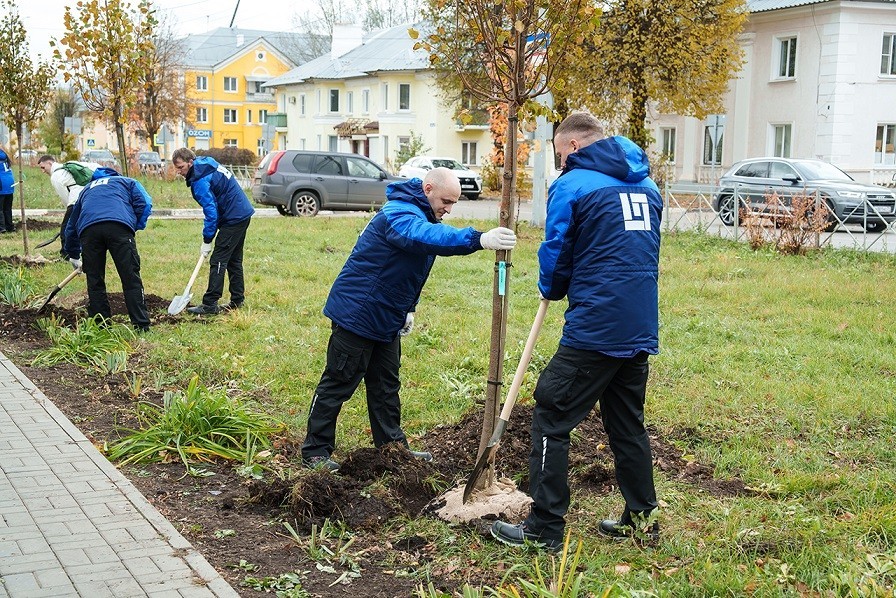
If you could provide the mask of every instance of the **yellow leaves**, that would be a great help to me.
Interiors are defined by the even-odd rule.
[[[416,29],[412,28],[408,28],[408,34],[411,39],[415,39],[415,40],[419,38],[419,33]]]
[[[521,33],[525,31],[525,27],[524,23],[520,20],[516,20],[514,24],[514,29],[519,33]]]

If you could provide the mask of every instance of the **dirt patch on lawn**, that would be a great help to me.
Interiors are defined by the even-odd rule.
[[[444,490],[464,481],[474,466],[482,423],[478,413],[469,415],[456,423],[437,426],[416,442],[414,447],[432,452],[433,462],[419,461],[401,446],[366,448],[336,454],[342,466],[337,474],[301,469],[299,449],[301,438],[278,438],[264,478],[258,480],[230,464],[218,462],[203,464],[204,477],[189,476],[178,461],[123,467],[123,472],[243,596],[267,596],[288,586],[291,572],[311,596],[412,596],[437,552],[435,539],[402,535],[398,517],[426,516],[427,505]],[[85,314],[86,296],[73,293],[44,313],[0,307],[0,341],[3,349],[29,378],[96,444],[119,439],[123,429],[136,426],[135,408],[139,400],[160,404],[162,391],[144,387],[136,398],[122,375],[101,376],[68,364],[39,369],[29,365],[34,352],[49,345],[47,338],[37,327],[37,319],[50,316],[71,323]],[[616,493],[613,459],[599,415],[595,412],[576,429],[570,453],[570,484],[574,496]],[[749,492],[739,479],[716,480],[712,466],[685,459],[682,452],[651,427],[650,434],[657,474],[680,480],[716,496],[734,496]],[[529,426],[532,404],[519,403],[501,441],[497,462],[499,476],[518,479],[521,490],[528,489]],[[434,585],[453,592],[465,583],[497,585],[503,572],[474,565],[431,569],[428,574]],[[146,299],[155,326],[172,321],[165,311],[170,300],[149,294]],[[110,293],[113,314],[126,319],[123,296]],[[488,522],[471,526],[484,534]]]

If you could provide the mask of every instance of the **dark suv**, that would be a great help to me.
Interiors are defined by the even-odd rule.
[[[751,211],[768,213],[780,208],[769,204],[768,198],[775,194],[785,210],[789,210],[790,198],[797,195],[816,196],[827,204],[832,213],[826,231],[835,230],[840,223],[862,224],[870,233],[884,230],[896,217],[896,192],[887,188],[860,183],[838,168],[827,162],[813,159],[791,159],[769,157],[744,160],[737,163],[719,179],[720,189],[715,198],[714,207],[724,225],[733,226],[735,222],[735,205],[750,206]]]
[[[386,202],[385,189],[391,182],[404,179],[391,176],[381,167],[367,158],[358,154],[297,150],[277,150],[266,155],[256,170],[252,187],[252,197],[257,203],[275,206],[282,215],[303,216],[314,216],[321,210],[363,210],[378,209]]]

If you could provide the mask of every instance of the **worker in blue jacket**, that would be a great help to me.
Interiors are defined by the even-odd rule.
[[[0,233],[11,232],[15,232],[15,227],[12,215],[12,207],[14,196],[14,191],[15,179],[11,164],[10,158],[2,148],[0,148]]]
[[[105,283],[106,253],[110,254],[121,280],[125,303],[131,323],[139,332],[149,331],[150,323],[140,271],[140,257],[136,246],[135,232],[144,229],[152,209],[152,200],[142,185],[134,179],[121,176],[112,168],[102,167],[94,171],[93,180],[85,186],[74,205],[66,227],[64,251],[75,269],[82,269],[87,279],[88,301],[88,315],[92,317],[98,315],[107,319],[112,316]]]
[[[172,154],[172,163],[176,171],[184,177],[194,199],[202,208],[204,216],[200,254],[204,257],[211,255],[208,286],[200,305],[188,308],[188,312],[199,315],[210,315],[241,307],[245,297],[243,259],[245,236],[255,210],[232,172],[210,157],[203,156],[197,157],[189,148],[179,148]],[[230,302],[219,307],[218,302],[223,295],[225,271],[229,280]]]
[[[657,507],[650,446],[643,415],[648,374],[648,355],[658,354],[658,270],[662,200],[656,185],[649,177],[649,165],[645,152],[624,136],[604,138],[602,123],[589,114],[579,111],[568,116],[556,129],[554,143],[563,173],[550,186],[544,240],[538,251],[540,296],[553,301],[568,299],[562,336],[557,351],[535,384],[528,489],[533,502],[528,517],[518,525],[496,520],[491,529],[494,538],[516,547],[532,541],[552,551],[561,549],[565,533],[565,515],[569,507],[568,458],[571,431],[588,416],[597,403],[615,460],[616,477],[625,505],[620,518],[603,520],[597,527],[602,534],[615,538],[658,539],[659,529],[654,511]]]
[[[499,227],[483,233],[470,228],[458,229],[440,222],[459,200],[461,190],[458,178],[448,168],[434,168],[421,180],[416,178],[390,184],[386,190],[387,202],[366,226],[331,289],[323,311],[333,324],[328,346],[326,366],[309,409],[307,432],[302,449],[303,460],[307,467],[337,470],[340,465],[330,458],[335,448],[336,420],[343,404],[350,398],[363,379],[366,386],[368,413],[375,447],[392,442],[408,443],[400,424],[400,337],[408,334],[413,326],[415,309],[436,257],[470,254],[481,249],[511,250],[517,241],[513,230]],[[415,457],[431,461],[430,453],[412,451]]]

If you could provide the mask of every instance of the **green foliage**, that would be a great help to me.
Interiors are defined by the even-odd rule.
[[[223,390],[212,391],[199,384],[198,376],[193,376],[184,393],[166,391],[162,406],[142,402],[138,408],[138,418],[142,427],[106,449],[108,458],[122,464],[158,461],[170,456],[178,456],[192,475],[198,471],[192,466],[196,462],[216,458],[248,462],[258,449],[271,447],[271,436],[283,430],[282,424],[229,398]]]
[[[44,366],[67,362],[83,367],[96,369],[101,373],[114,373],[122,370],[126,362],[127,356],[132,350],[131,343],[136,337],[132,329],[124,325],[108,321],[104,321],[99,317],[80,319],[72,329],[54,318],[39,319],[39,327],[49,336],[52,346],[39,352],[32,363],[36,366]]]
[[[224,148],[211,148],[203,150],[197,150],[195,153],[202,156],[208,156],[216,160],[219,164],[230,165],[246,165],[251,166],[256,164],[258,160],[257,155],[249,149],[232,147],[226,147]]]
[[[423,140],[422,134],[415,133],[414,131],[410,131],[410,139],[409,143],[400,147],[396,152],[396,157],[394,163],[395,169],[399,168],[410,159],[418,155],[423,155],[430,151],[430,147],[426,146]]]
[[[37,284],[30,272],[25,267],[11,267],[4,264],[0,266],[0,302],[18,308],[25,307],[32,299],[36,293],[38,288]]]

